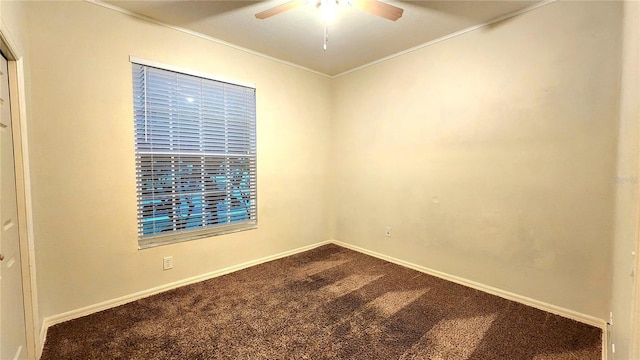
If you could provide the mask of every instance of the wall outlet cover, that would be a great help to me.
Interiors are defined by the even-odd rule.
[[[168,256],[163,258],[163,270],[173,269],[173,258],[172,256]]]

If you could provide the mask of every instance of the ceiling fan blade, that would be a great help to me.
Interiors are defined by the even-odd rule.
[[[259,19],[265,19],[296,7],[303,4],[305,2],[302,0],[294,0],[282,4],[264,11],[255,14],[255,17]]]
[[[375,0],[360,0],[355,2],[355,6],[365,11],[378,16],[394,21],[398,20],[403,14],[403,9],[398,7]]]

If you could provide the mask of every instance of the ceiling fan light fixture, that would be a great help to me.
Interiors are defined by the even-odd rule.
[[[339,5],[345,5],[349,7],[353,5],[358,8],[371,14],[385,18],[392,21],[398,20],[403,15],[403,9],[392,5],[387,4],[377,0],[292,0],[277,6],[255,14],[255,17],[259,19],[265,19],[303,4],[310,7],[314,5],[320,10],[320,16],[324,24],[323,49],[327,50],[328,34],[328,24],[336,18],[339,9]]]
[[[321,0],[320,5],[320,17],[324,23],[328,23],[332,22],[336,18],[338,10],[338,2],[335,0]]]

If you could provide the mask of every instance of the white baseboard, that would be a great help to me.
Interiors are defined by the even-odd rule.
[[[609,347],[610,325],[608,324],[607,323],[603,329],[602,342],[602,358],[603,360],[607,360],[608,359]]]
[[[557,306],[500,289],[476,282],[452,275],[402,260],[353,245],[335,240],[330,241],[337,245],[347,248],[384,260],[428,274],[436,277],[462,285],[494,295],[561,316],[603,329],[603,334],[606,330],[606,321],[595,317]]]
[[[40,359],[42,355],[46,338],[48,327],[51,325],[47,325],[46,319],[44,319],[42,323],[41,329],[40,332],[39,337],[36,341],[36,359]]]
[[[428,268],[350,244],[335,240],[325,241],[302,247],[207,273],[145,290],[96,304],[48,317],[43,320],[37,354],[37,358],[40,358],[46,338],[47,331],[50,326],[121,305],[146,297],[169,290],[224,275],[253,266],[299,253],[324,245],[332,243],[359,252],[406,267],[449,281],[507,299],[580,322],[601,328],[603,332],[603,359],[606,359],[606,348],[607,344],[606,337],[606,321],[595,317],[533,299],[466,279]]]
[[[19,346],[13,358],[13,360],[19,360],[20,356],[22,352],[23,347],[21,346]]]
[[[40,340],[37,351],[37,357],[39,360],[43,350],[48,328],[54,325],[104,310],[118,306],[143,298],[179,287],[199,282],[224,275],[260,264],[310,250],[317,247],[331,243],[331,240],[325,241],[302,247],[258,259],[231,266],[211,272],[191,277],[134,293],[88,306],[80,308],[63,313],[44,318],[40,333]]]

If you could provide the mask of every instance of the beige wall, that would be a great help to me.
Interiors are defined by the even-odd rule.
[[[87,2],[28,2],[31,68],[29,134],[40,315],[44,318],[168,283],[329,239],[327,220],[325,176],[329,151],[329,79],[318,75],[121,14]],[[259,229],[145,250],[137,249],[135,169],[134,157],[131,68],[129,55],[205,72],[246,83],[254,83],[257,89],[258,181]],[[162,271],[162,256],[174,256],[174,270]]]
[[[632,336],[632,312],[636,279],[630,276],[636,260],[632,253],[637,250],[638,239],[639,199],[638,189],[639,185],[640,121],[639,99],[640,67],[639,55],[640,3],[636,1],[624,2],[622,69],[622,75],[620,105],[620,122],[618,148],[618,167],[615,180],[616,195],[615,222],[615,236],[613,244],[613,274],[612,303],[613,321],[611,341],[616,347],[615,359],[634,359],[631,352]]]
[[[0,19],[2,20],[3,32],[7,32],[3,35],[7,37],[12,46],[15,46],[14,51],[19,52],[18,56],[23,56],[25,49],[26,27],[27,18],[24,9],[24,4],[19,1],[0,1]]]
[[[332,119],[335,204],[336,227],[333,235],[338,240],[507,291],[604,319],[608,312],[611,271],[611,248],[618,105],[621,4],[614,2],[560,2],[338,78],[332,84]],[[384,236],[385,225],[393,227],[391,238]]]

